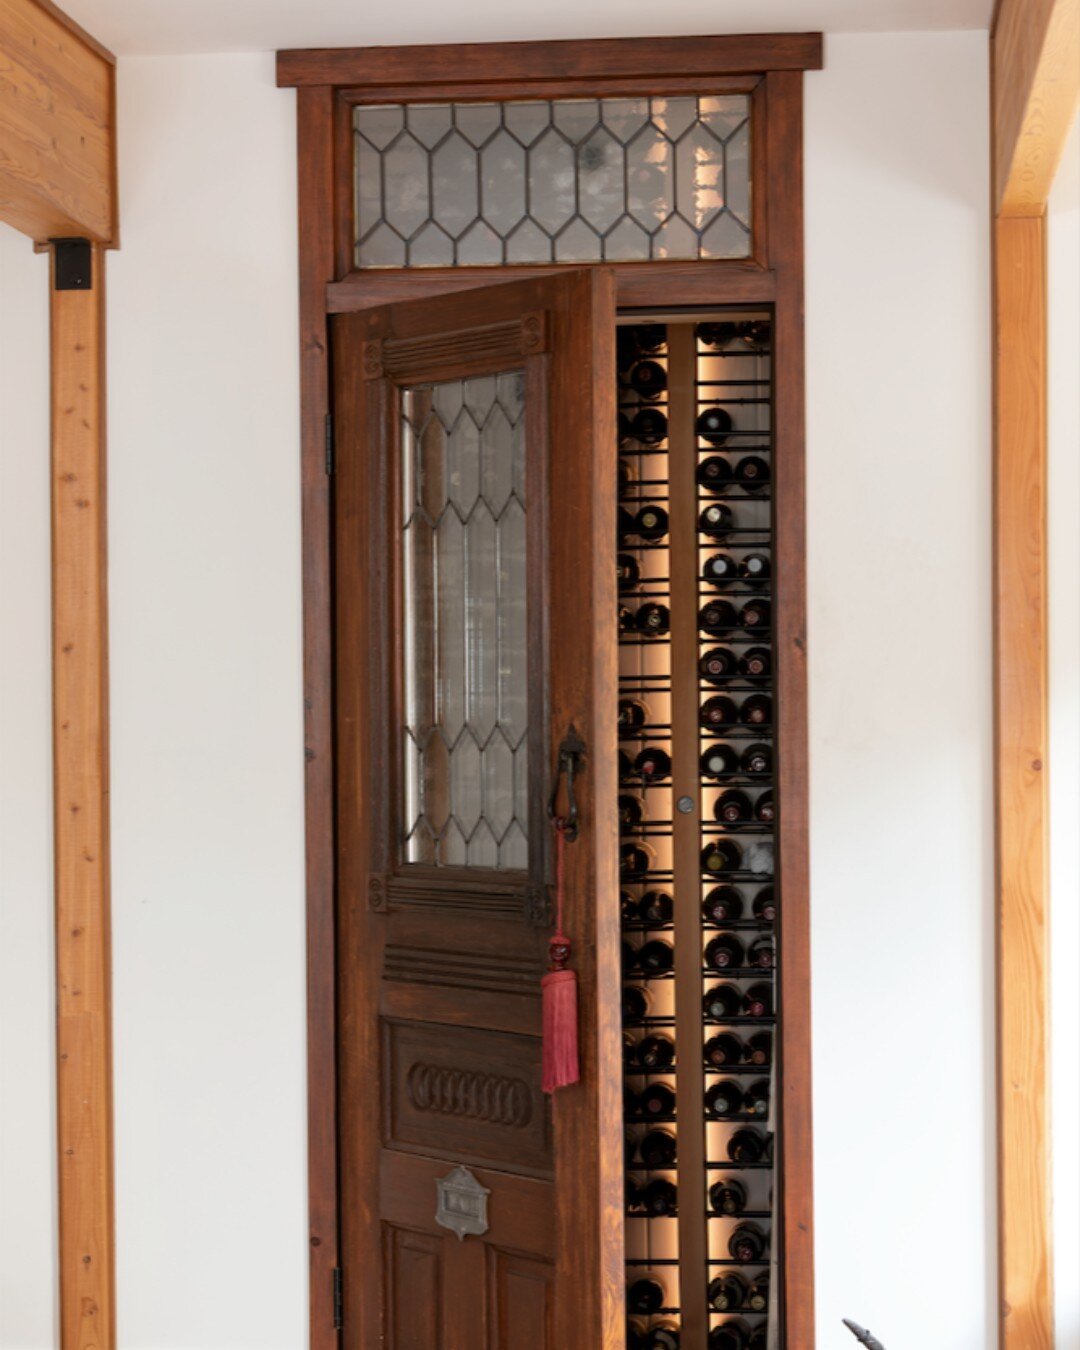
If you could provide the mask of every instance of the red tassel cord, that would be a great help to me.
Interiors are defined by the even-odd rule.
[[[556,816],[552,821],[556,839],[556,916],[555,931],[549,943],[549,969],[542,979],[543,1042],[542,1047],[542,1090],[548,1093],[577,1082],[579,1078],[577,983],[576,972],[566,968],[571,955],[571,943],[563,929],[565,858],[567,821]]]

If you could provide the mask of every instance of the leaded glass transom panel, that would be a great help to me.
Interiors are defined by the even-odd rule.
[[[750,97],[744,93],[712,96],[644,97],[486,103],[359,105],[354,109],[356,220],[355,262],[359,268],[417,267],[740,258],[751,252]]]
[[[400,404],[403,482],[404,670],[404,854],[406,862],[524,869],[527,865],[527,681],[524,374],[518,371],[404,389]]]

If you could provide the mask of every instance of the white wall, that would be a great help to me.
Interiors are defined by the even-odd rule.
[[[808,78],[806,127],[811,799],[817,1272],[820,1350],[844,1344],[841,1315],[870,1325],[888,1345],[980,1350],[992,1343],[993,1155],[991,728],[989,550],[990,435],[986,39],[973,34],[831,37],[823,73]]]
[[[113,859],[119,1335],[128,1350],[297,1350],[306,1332],[301,664],[294,97],[275,89],[271,56],[124,59],[119,72],[123,247],[110,262],[110,486]]]
[[[1049,541],[1051,874],[1052,1114],[1053,1141],[1056,1350],[1080,1350],[1080,1068],[1080,721],[1080,380],[1080,122],[1076,123],[1058,174],[1048,209],[1049,355]]]
[[[49,550],[48,259],[34,253],[30,241],[0,223],[0,1346],[7,1350],[53,1345],[55,1321],[54,1064]]]
[[[292,1350],[304,1344],[305,1280],[300,663],[293,95],[275,90],[268,56],[125,59],[119,68],[124,248],[109,261],[114,894],[120,1334],[126,1350]],[[831,38],[825,72],[807,78],[811,664],[818,1259],[821,1350],[844,1344],[841,1314],[871,1323],[890,1345],[925,1345],[932,1326],[935,1350],[982,1350],[990,1341],[992,1239],[988,418],[985,36],[974,33]],[[41,1350],[52,1341],[40,1294],[24,1288],[25,1321],[0,1333],[2,1350]],[[14,1105],[27,1134],[50,1136],[47,1089]],[[23,863],[47,896],[47,857]],[[23,833],[47,839],[42,804]],[[37,982],[47,1039],[47,971]]]

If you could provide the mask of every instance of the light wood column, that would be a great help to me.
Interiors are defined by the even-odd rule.
[[[1002,1350],[1053,1350],[1049,1185],[1048,974],[1046,425],[1047,407],[1045,217],[998,218],[994,229],[995,299],[994,645],[995,654],[998,1091],[1000,1308]]]
[[[108,707],[104,364],[104,252],[89,247],[90,285],[75,289],[58,289],[59,256],[54,245],[52,260],[51,321],[51,447],[53,700],[59,1238],[61,1350],[115,1350],[115,1330],[110,979]]]

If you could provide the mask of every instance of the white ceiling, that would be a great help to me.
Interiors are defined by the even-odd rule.
[[[994,0],[664,0],[543,0],[524,3],[520,0],[419,0],[362,4],[357,0],[60,0],[62,9],[118,55],[275,50],[280,48],[624,36],[675,35],[800,31],[851,32],[988,28]]]

